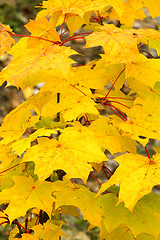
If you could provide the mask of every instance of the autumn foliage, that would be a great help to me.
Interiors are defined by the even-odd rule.
[[[154,19],[160,12],[160,5],[158,1],[119,0],[115,1],[105,0],[98,1],[92,0],[73,0],[61,1],[49,0],[42,3],[41,10],[36,17],[25,26],[30,32],[30,36],[23,36],[16,44],[13,39],[14,34],[9,26],[0,24],[0,54],[6,52],[13,56],[11,63],[0,72],[0,86],[6,80],[8,85],[13,85],[23,90],[26,86],[31,88],[38,83],[45,83],[41,88],[39,93],[32,96],[6,116],[0,129],[1,143],[0,154],[1,158],[0,171],[0,204],[6,204],[7,208],[0,213],[0,224],[4,226],[8,223],[17,225],[10,233],[10,239],[16,239],[18,233],[24,239],[57,239],[61,236],[65,235],[61,228],[65,223],[61,221],[61,214],[71,214],[79,217],[79,208],[83,216],[90,224],[90,228],[97,226],[100,230],[100,239],[115,240],[119,239],[130,240],[151,240],[160,239],[160,195],[151,192],[154,185],[160,184],[160,148],[154,147],[155,154],[150,158],[146,146],[150,138],[160,140],[160,59],[148,58],[141,54],[141,47],[145,44],[149,49],[153,47],[160,53],[160,32],[152,29],[133,29],[132,26],[135,19],[141,19],[145,18],[143,6],[147,8]],[[70,56],[76,54],[76,51],[66,46],[68,41],[86,38],[86,48],[98,46],[102,46],[104,50],[101,59],[92,61],[83,66],[77,66]],[[104,170],[109,180],[102,185],[98,193],[91,192],[85,185],[90,173],[93,169],[97,171]],[[112,154],[123,153],[114,159],[120,164],[114,174],[102,164],[108,160],[105,154],[106,149]],[[111,24],[102,23],[105,18],[118,19],[122,25],[118,28]],[[137,145],[143,146],[149,156],[143,156],[137,153]],[[48,216],[48,220],[42,223],[39,216],[45,212]],[[131,90],[126,95],[122,90],[124,83]],[[82,178],[84,185],[76,184],[73,179]],[[64,40],[63,36],[66,31],[70,32],[70,37]],[[58,25],[62,25],[60,35],[56,29]],[[83,31],[79,34],[75,33],[83,25]],[[17,218],[24,217],[24,222],[20,223]],[[69,27],[64,31],[64,25]]]

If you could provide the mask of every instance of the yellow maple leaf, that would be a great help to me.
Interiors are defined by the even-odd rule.
[[[32,228],[33,232],[34,230],[34,236],[38,238],[38,239],[49,240],[49,239],[52,240],[59,240],[60,235],[61,236],[65,236],[64,232],[62,231],[61,226],[56,225],[55,226],[54,221],[48,220],[47,222],[42,225],[40,224],[33,227]]]
[[[148,39],[153,39],[158,41],[160,38],[160,33],[152,29],[147,30],[143,29],[138,30],[134,29],[122,29],[118,28],[113,25],[111,25],[105,24],[102,28],[98,27],[93,33],[88,36],[86,36],[86,42],[87,40],[85,47],[103,46],[105,54],[106,55],[102,55],[103,59],[106,59],[106,61],[112,63],[116,63],[117,61],[121,63],[127,63],[131,61],[135,57],[139,55],[139,50],[137,46],[138,42],[142,42],[146,44]]]
[[[134,1],[130,0],[130,4],[134,7],[134,9],[145,7],[149,10],[149,12],[153,18],[159,16],[160,8],[160,2],[157,0],[138,0]]]
[[[107,118],[103,116],[99,116],[99,118],[92,123],[91,124],[89,127],[94,133],[99,142],[99,144],[111,152],[112,154],[118,152],[123,152],[130,151],[128,152],[136,153],[136,142],[130,138],[121,134],[123,133],[117,127],[116,129],[116,124],[110,119]]]
[[[138,201],[133,210],[132,214],[129,216],[128,221],[128,225],[134,234],[135,235],[141,234],[142,232],[148,234],[153,234],[157,238],[160,233],[159,227],[160,225],[160,220],[159,203],[159,199],[160,201],[158,194],[152,192],[152,193],[146,195]],[[153,238],[149,238],[147,239],[151,239]],[[139,238],[142,239],[144,238]]]
[[[45,211],[50,215],[51,215],[52,209],[52,204],[54,200],[55,199],[51,196],[52,190],[53,192],[52,183],[50,182],[43,182],[41,185],[38,180],[35,184],[33,180],[31,177],[19,176],[13,176],[14,183],[15,183],[13,187],[3,190],[0,193],[0,201],[3,202],[9,202],[9,206],[8,207],[5,211],[6,214],[8,214],[10,222],[11,222],[16,218],[20,217],[21,216],[25,216],[26,212],[31,208],[35,208],[36,207]]]
[[[143,19],[147,16],[144,13],[144,8],[143,10],[141,6],[136,6],[136,8],[133,7],[132,4],[133,1],[127,0],[126,2],[125,0],[123,7],[123,11],[121,15],[117,14],[117,12],[113,8],[111,14],[109,14],[109,18],[112,19],[117,19],[122,23],[120,24],[124,24],[128,26],[132,27],[135,20],[136,19]]]
[[[11,148],[6,146],[2,144],[0,144],[0,155],[1,157],[0,170],[1,171],[5,170],[6,168],[17,156],[16,154],[13,154]]]
[[[58,69],[65,75],[67,75],[70,69],[70,65],[74,61],[67,57],[75,53],[75,51],[66,47],[62,46],[53,45],[51,42],[49,47],[44,48],[42,44],[38,44],[37,47],[31,46],[31,48],[27,47],[28,42],[28,38],[21,38],[19,42],[15,45],[9,53],[13,56],[13,60],[0,74],[0,81],[1,85],[4,81],[8,81],[8,85],[14,85],[18,87],[24,88],[27,84],[29,79],[34,75],[38,73],[40,76],[40,72],[49,69]],[[32,82],[32,87],[35,83],[35,82]],[[36,85],[38,83],[36,79]],[[43,83],[45,80],[43,78]]]
[[[154,155],[153,159],[149,159],[146,157],[136,154],[136,155],[129,153],[120,156],[114,159],[119,163],[119,166],[114,174],[109,180],[109,181],[103,184],[98,194],[102,193],[104,191],[110,186],[117,183],[120,184],[119,202],[125,201],[125,206],[127,207],[132,211],[137,201],[145,195],[151,192],[153,186],[159,184],[160,159],[160,155],[159,153],[155,155]]]
[[[136,78],[140,82],[145,84],[153,88],[156,82],[160,80],[160,63],[159,59],[148,59],[144,56],[142,55],[140,55],[127,62],[126,67],[125,73],[127,78],[132,77]],[[147,72],[148,74],[145,73]]]
[[[26,149],[30,148],[30,146],[31,142],[35,140],[37,137],[44,136],[49,136],[54,133],[56,134],[57,132],[51,129],[39,128],[41,129],[39,129],[30,135],[29,136],[29,137],[21,139],[15,142],[11,145],[12,148],[15,153],[21,156],[21,155]]]
[[[137,39],[138,39],[137,35],[133,35],[134,31],[132,30],[123,30],[114,26],[115,25],[109,25],[107,24],[102,27],[101,28],[101,32],[95,32],[90,35],[86,37],[86,42],[87,40],[85,47],[102,46],[104,49],[105,55],[102,57],[107,59],[107,62],[111,62],[116,63],[117,61],[121,63],[124,63],[128,61],[134,57],[135,55],[139,55],[139,52],[137,46]]]
[[[79,131],[73,127],[68,128],[64,129],[62,133],[59,137],[58,141],[54,139],[49,140],[49,139],[40,138],[37,145],[30,148],[25,154],[23,158],[22,162],[33,161],[35,162],[35,172],[39,177],[40,181],[44,180],[51,174],[53,170],[61,169],[65,171],[69,179],[74,177],[75,178],[82,178],[85,183],[91,170],[92,172],[92,168],[89,162],[93,162],[100,163],[106,160],[106,157],[95,139],[87,135],[87,133]]]
[[[68,121],[75,120],[81,114],[89,113],[92,114],[98,115],[99,113],[96,107],[97,104],[93,101],[89,95],[91,95],[91,90],[88,88],[83,87],[79,86],[77,87],[71,84],[70,83],[70,78],[60,78],[58,83],[57,81],[57,86],[54,86],[56,82],[56,80],[55,79],[55,83],[46,84],[42,87],[41,92],[45,92],[50,89],[51,91],[52,89],[52,95],[48,101],[43,105],[41,113],[44,117],[54,117],[56,113],[61,112],[64,121]],[[60,94],[60,101],[61,102],[57,103],[57,92],[61,93]],[[54,103],[54,107],[53,109],[53,105]]]
[[[109,5],[113,5],[119,14],[123,13],[122,12],[123,2],[122,0],[117,0],[113,2],[112,0],[103,0],[99,1],[93,0],[72,0],[66,1],[64,2],[63,0],[57,1],[53,0],[49,0],[47,1],[43,1],[42,7],[47,9],[51,14],[57,11],[61,11],[63,15],[64,14],[76,14],[77,16],[77,12],[82,18],[86,12],[90,12],[90,16],[94,10],[99,10]]]
[[[128,120],[124,122],[118,123],[117,126],[120,129],[131,134],[130,137],[131,137],[142,144],[144,147],[147,143],[149,138],[157,139],[158,140],[160,139],[159,132],[160,127],[159,118],[159,114],[160,110],[159,101],[160,97],[158,94],[150,92],[149,94],[149,91],[147,96],[146,94],[146,99],[137,98],[135,101],[135,104],[131,109],[127,110],[127,112]],[[144,139],[139,137],[142,136],[147,138]]]
[[[5,118],[1,127],[0,128],[0,136],[5,139],[2,140],[3,145],[4,144],[8,144],[8,143],[20,138],[24,132],[25,132],[27,127],[35,126],[34,125],[37,121],[38,123],[39,117],[37,116],[32,116],[31,112],[30,111],[31,109],[35,109],[28,103],[30,102],[24,102],[15,109],[10,112]],[[36,112],[38,112],[38,109],[36,109]]]
[[[13,39],[9,33],[9,32],[12,33],[12,31],[10,27],[8,26],[6,26],[0,23],[0,55],[2,55],[5,51],[9,51],[11,47],[11,45],[15,43],[14,39]]]
[[[81,211],[83,215],[84,219],[88,220],[92,225],[97,226],[101,229],[101,226],[102,210],[95,197],[96,194],[92,192],[84,186],[73,183],[73,184],[69,181],[57,181],[53,183],[54,187],[53,197],[56,197],[55,208],[57,208],[64,205],[70,205],[78,207]]]
[[[28,43],[27,43],[29,47],[32,46],[32,48],[37,47],[37,43],[41,43],[44,47],[51,46],[51,41],[56,42],[56,41],[60,41],[60,38],[58,33],[56,30],[56,24],[60,15],[60,12],[56,12],[53,16],[48,19],[46,18],[48,17],[44,16],[48,14],[43,14],[44,9],[43,11],[40,11],[36,16],[35,20],[30,20],[30,22],[25,25],[28,31],[32,33],[33,39],[31,36],[28,40]],[[36,38],[33,37],[38,37]]]

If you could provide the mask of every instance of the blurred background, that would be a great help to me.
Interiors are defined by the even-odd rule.
[[[40,0],[1,0],[0,3],[0,21],[1,23],[9,25],[13,30],[13,31],[17,33],[20,33],[25,30],[24,29],[23,25],[25,25],[29,20],[30,19],[34,19],[34,18],[36,14],[39,10],[36,8],[34,7],[36,6],[42,1]]]

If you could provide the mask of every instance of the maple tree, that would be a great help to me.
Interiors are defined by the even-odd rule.
[[[20,35],[21,39],[15,43],[12,37],[17,35],[7,26],[0,24],[0,54],[6,52],[13,57],[11,63],[0,72],[0,84],[7,80],[7,86],[12,85],[22,89],[27,86],[31,88],[38,83],[45,83],[37,94],[32,96],[6,116],[0,129],[1,142],[0,187],[0,204],[6,204],[7,208],[3,212],[1,209],[0,224],[4,226],[8,223],[17,225],[10,233],[10,239],[17,239],[17,234],[23,239],[57,239],[64,234],[61,226],[65,224],[61,219],[61,214],[79,216],[79,208],[83,216],[90,224],[90,228],[97,226],[100,230],[101,239],[113,240],[118,239],[136,240],[147,239],[160,239],[160,195],[151,192],[153,186],[160,184],[159,176],[160,170],[160,148],[155,147],[155,154],[150,158],[146,145],[150,138],[160,140],[159,130],[160,126],[159,118],[160,110],[160,60],[152,57],[149,59],[141,54],[141,46],[145,44],[150,48],[154,47],[159,55],[160,31],[151,29],[131,29],[135,18],[143,19],[145,15],[143,7],[147,7],[153,18],[160,13],[160,4],[155,0],[112,1],[108,0],[97,1],[93,0],[73,0],[61,1],[49,0],[43,2],[40,11],[34,19],[24,26],[30,31],[31,35]],[[94,60],[83,66],[76,66],[71,56],[78,53],[65,45],[68,41],[86,39],[86,47],[103,46],[104,52],[99,60]],[[91,192],[85,185],[89,176],[94,169],[98,171],[103,170],[109,180],[102,185],[98,193]],[[107,149],[111,154],[122,153],[115,160],[120,164],[114,173],[102,163],[109,160],[105,153]],[[123,24],[120,28],[102,22],[104,18],[117,19]],[[142,145],[146,149],[147,157],[137,154],[137,145]],[[128,94],[123,93],[122,89],[124,82],[130,90]],[[74,182],[74,178],[82,178],[84,186]],[[47,221],[40,217],[43,210],[47,215]],[[64,33],[68,31],[70,33],[69,37],[63,40]],[[60,35],[55,28],[60,25],[62,25]],[[24,216],[24,222],[20,223],[17,219]],[[82,26],[82,33],[75,33]],[[101,114],[101,110],[105,110],[105,114]],[[67,29],[63,29],[66,23]],[[102,191],[107,194],[101,195]]]

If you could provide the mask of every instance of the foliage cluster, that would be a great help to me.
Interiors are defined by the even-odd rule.
[[[12,35],[18,35],[13,33],[10,27],[0,24],[1,54],[6,51],[13,56],[13,60],[0,74],[0,85],[5,81],[10,85],[23,89],[27,86],[31,88],[38,83],[45,83],[38,93],[34,95],[6,116],[0,129],[0,135],[3,139],[0,143],[1,162],[0,167],[0,203],[6,205],[6,209],[1,211],[0,224],[14,223],[18,225],[10,232],[10,239],[57,239],[64,234],[61,228],[65,223],[61,221],[61,214],[79,216],[79,208],[84,218],[90,223],[89,229],[97,226],[100,230],[100,239],[151,240],[160,239],[160,195],[151,192],[153,186],[159,184],[160,160],[160,148],[154,147],[155,154],[150,158],[146,146],[150,138],[160,140],[160,121],[160,60],[152,57],[149,59],[141,54],[141,48],[145,44],[149,49],[155,47],[159,56],[160,52],[160,35],[159,30],[146,29],[136,30],[131,28],[135,18],[144,19],[143,7],[147,7],[153,18],[160,13],[160,5],[157,1],[141,0],[126,1],[120,0],[115,1],[105,0],[98,1],[92,0],[76,0],[61,1],[49,0],[42,3],[42,10],[37,14],[36,18],[25,25],[32,35],[21,38],[15,45]],[[72,40],[80,40],[86,38],[86,47],[102,46],[104,50],[101,59],[93,61],[84,66],[76,65],[71,56],[78,53],[65,45]],[[85,184],[93,168],[97,171],[103,169],[109,179],[101,188],[97,194],[92,192],[85,186],[75,183],[74,179],[81,178]],[[114,174],[108,168],[104,166],[103,162],[108,160],[105,154],[106,149],[112,154],[117,153],[123,153],[115,159],[120,164]],[[118,19],[122,24],[119,29],[113,25],[103,23],[103,18]],[[137,154],[137,145],[142,145],[146,150],[148,157]],[[123,93],[122,88],[125,83],[130,90],[127,94]],[[62,25],[60,36],[56,30],[58,25]],[[66,31],[70,32],[70,37],[63,38]],[[19,223],[19,217],[24,217],[24,222]],[[81,33],[75,32],[83,26]]]

